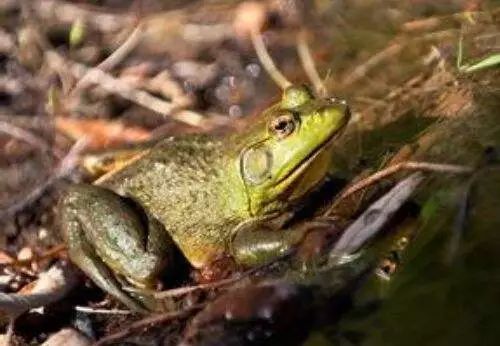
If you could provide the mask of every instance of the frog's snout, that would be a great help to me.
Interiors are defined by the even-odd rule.
[[[351,114],[350,108],[348,102],[344,99],[339,98],[335,97],[329,97],[325,100],[327,100],[331,107],[337,108],[341,110],[346,118],[350,118]]]
[[[351,116],[350,107],[349,109],[348,103],[344,100],[331,97],[327,99],[328,104],[324,106],[320,112],[323,118],[327,119],[327,125],[336,131],[340,130],[345,125],[347,124]]]

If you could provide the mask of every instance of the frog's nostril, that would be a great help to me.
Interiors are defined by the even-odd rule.
[[[350,107],[349,107],[346,102],[346,107],[344,113],[347,118],[350,119],[351,115],[352,115]]]
[[[329,97],[325,99],[330,103],[335,104],[339,104],[343,106],[345,106],[347,105],[347,101],[344,99],[339,98],[335,97]]]

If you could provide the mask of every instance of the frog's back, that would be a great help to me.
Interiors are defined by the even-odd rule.
[[[161,222],[185,255],[194,266],[201,266],[218,254],[225,252],[228,235],[235,226],[244,219],[246,211],[234,206],[233,199],[244,200],[244,188],[238,180],[228,176],[228,165],[234,164],[228,154],[227,144],[223,139],[202,135],[163,140],[142,156],[120,171],[100,181],[99,185],[112,190],[122,196],[133,199],[151,216]]]

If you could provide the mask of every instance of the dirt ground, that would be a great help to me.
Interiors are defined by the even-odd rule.
[[[293,83],[311,83],[306,65],[297,53],[302,37],[329,94],[347,99],[352,110],[352,121],[335,147],[336,158],[320,210],[331,210],[342,230],[395,181],[362,195],[355,195],[349,203],[336,202],[332,195],[381,168],[410,159],[439,162],[454,155],[437,153],[434,134],[440,138],[460,136],[462,132],[444,133],[437,126],[445,121],[447,130],[473,108],[478,109],[477,93],[498,99],[498,74],[494,69],[467,75],[464,71],[475,62],[500,50],[499,12],[494,1],[470,0],[437,1],[417,0],[399,1],[383,0],[327,1],[276,0],[259,2],[242,1],[98,0],[62,1],[58,0],[5,0],[0,3],[0,293],[0,314],[5,329],[4,340],[12,345],[106,344],[165,345],[269,344],[263,332],[289,337],[283,344],[329,345],[325,337],[307,337],[309,323],[298,318],[299,333],[293,333],[281,316],[308,313],[322,315],[312,308],[310,292],[281,280],[279,285],[259,285],[259,274],[243,272],[233,295],[222,295],[237,281],[224,284],[216,280],[193,292],[183,292],[166,303],[168,312],[145,316],[131,314],[124,307],[103,292],[69,262],[57,222],[57,200],[69,183],[90,182],[114,169],[160,138],[198,133],[231,133],[245,126],[282,95],[279,87],[273,82],[253,46],[250,33],[258,30],[278,69]],[[272,327],[255,326],[246,320],[228,330],[214,323],[231,304],[238,305],[236,313],[253,321],[257,307],[270,307],[280,316]],[[199,275],[185,263],[174,280],[165,283],[165,287],[176,288],[200,284]],[[298,254],[314,256],[323,243],[312,236]],[[284,279],[284,269],[280,266],[262,269],[261,278]],[[391,222],[398,225],[406,223],[415,210],[407,205],[402,217]],[[383,257],[381,268],[392,273],[395,261]],[[456,66],[459,43],[464,42],[462,69]],[[22,297],[40,294],[42,303],[22,301]],[[485,156],[474,153],[469,162],[479,162]],[[304,212],[304,218],[319,216],[317,210]]]

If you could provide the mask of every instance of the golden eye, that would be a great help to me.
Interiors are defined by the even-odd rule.
[[[295,122],[294,118],[292,114],[283,114],[273,119],[270,124],[270,130],[277,135],[278,138],[284,138],[291,134],[295,129]]]

